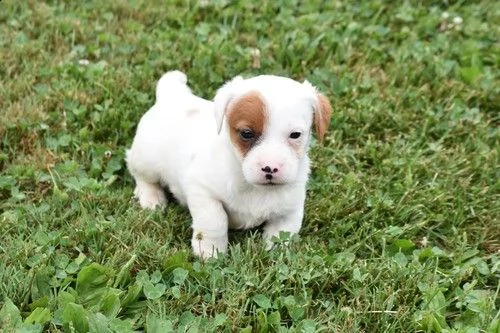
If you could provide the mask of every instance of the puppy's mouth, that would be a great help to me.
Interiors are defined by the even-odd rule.
[[[285,183],[279,182],[277,182],[269,180],[270,181],[263,182],[258,184],[258,185],[265,186],[271,186],[269,187],[276,186],[280,186],[285,185]]]

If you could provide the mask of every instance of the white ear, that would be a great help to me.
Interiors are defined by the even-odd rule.
[[[241,76],[237,76],[223,85],[221,88],[219,88],[214,99],[214,112],[217,128],[217,132],[220,133],[222,127],[223,121],[224,115],[225,117],[226,110],[229,104],[234,97],[236,92],[236,87],[239,82],[243,81],[243,78]]]

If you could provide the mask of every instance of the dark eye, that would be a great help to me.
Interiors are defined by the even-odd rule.
[[[292,139],[297,139],[301,136],[301,132],[292,132],[289,137]]]
[[[248,129],[244,129],[239,131],[240,138],[244,141],[250,141],[255,139],[255,134],[252,130]]]

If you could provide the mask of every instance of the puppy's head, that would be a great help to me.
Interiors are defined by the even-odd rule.
[[[247,182],[257,185],[280,185],[294,183],[300,174],[301,170],[301,164],[306,157],[311,130],[313,123],[318,138],[321,142],[328,127],[332,109],[327,99],[321,94],[308,82],[300,83],[291,79],[275,76],[263,75],[247,79],[238,77],[227,83],[218,91],[214,100],[217,126],[219,133],[222,129],[228,133],[229,140],[242,165],[243,174]]]

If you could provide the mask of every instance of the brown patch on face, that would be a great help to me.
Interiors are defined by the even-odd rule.
[[[322,141],[327,130],[330,122],[332,112],[332,108],[327,98],[318,92],[317,96],[318,100],[318,105],[315,111],[314,116],[315,129],[318,137],[319,141]]]
[[[267,121],[267,115],[266,106],[261,95],[257,92],[250,92],[239,98],[232,104],[227,112],[227,117],[229,128],[231,141],[242,155],[244,157],[257,141],[263,132]]]

